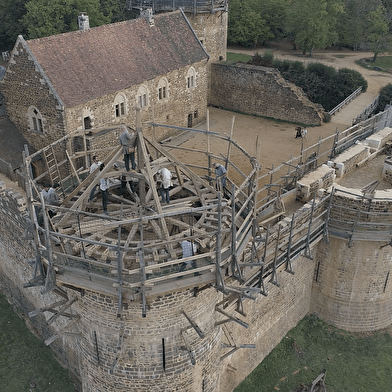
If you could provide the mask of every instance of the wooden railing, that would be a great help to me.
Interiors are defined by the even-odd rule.
[[[351,94],[347,98],[334,108],[330,111],[327,113],[332,116],[334,114],[338,111],[344,106],[354,99],[360,94],[362,90],[362,86],[361,86]]]

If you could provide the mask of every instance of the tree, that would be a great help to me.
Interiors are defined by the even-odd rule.
[[[24,35],[25,31],[23,25],[20,21],[26,13],[25,5],[28,0],[2,0],[0,10],[0,47],[1,51],[11,50],[16,41],[18,35],[20,34]]]
[[[371,49],[374,55],[372,61],[375,62],[377,58],[378,54],[386,52],[392,50],[392,38],[389,29],[386,14],[386,9],[382,6],[378,6],[374,11],[370,13],[368,18],[369,24],[367,34],[367,40],[369,41]]]
[[[287,4],[288,4],[286,0],[265,0],[261,1],[257,0],[253,0],[252,6],[256,12],[260,15],[265,22],[268,27],[273,39],[276,40],[280,39],[284,36],[285,24],[285,19]]]
[[[101,25],[110,22],[110,17],[104,15],[100,10],[100,4],[99,0],[30,0],[26,5],[27,12],[23,18],[23,23],[28,34],[28,39],[43,37],[66,32],[78,29],[77,19],[79,12],[86,12],[89,16],[90,26],[92,27]]]
[[[380,0],[345,0],[344,7],[344,12],[339,15],[339,21],[337,26],[339,37],[339,45],[349,47],[355,50],[360,50],[360,44],[364,42],[364,34],[366,27],[368,13],[375,7],[374,3]]]
[[[273,36],[266,23],[258,13],[252,7],[250,0],[234,0],[230,2],[228,26],[228,42],[234,44],[239,44],[245,46],[255,46],[257,43],[271,39]]]
[[[139,12],[135,10],[129,10],[127,6],[127,0],[100,0],[102,14],[103,13],[105,16],[110,17],[110,22],[113,23],[125,20],[134,19],[138,16]]]
[[[313,48],[324,48],[334,43],[338,40],[338,36],[336,28],[337,16],[343,12],[343,5],[340,0],[293,0],[288,8],[287,19],[287,32],[293,34],[295,43],[304,53],[308,53],[311,57]]]

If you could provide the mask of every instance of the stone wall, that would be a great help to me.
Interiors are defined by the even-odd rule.
[[[32,279],[34,267],[28,260],[35,259],[36,252],[34,243],[31,239],[30,222],[27,209],[26,199],[23,190],[14,186],[8,187],[4,181],[0,180],[0,213],[2,217],[0,221],[0,289],[7,297],[11,304],[19,309],[26,320],[27,326],[43,339],[49,338],[64,325],[64,320],[59,320],[49,325],[47,321],[52,314],[41,314],[29,319],[28,313],[56,302],[63,299],[53,293],[41,294],[42,286],[22,288],[27,283]],[[59,361],[64,367],[68,368],[77,379],[79,375],[79,357],[78,342],[76,338],[69,338],[63,337],[53,342],[50,346]]]
[[[158,86],[161,76],[150,80],[140,85],[136,85],[106,96],[98,98],[73,108],[66,108],[66,126],[68,130],[80,130],[84,128],[83,118],[90,117],[92,128],[99,128],[105,126],[120,124],[126,124],[132,128],[136,127],[135,121],[136,117],[137,93],[140,86],[145,86],[148,91],[148,104],[140,110],[142,124],[151,122],[182,127],[188,127],[188,115],[192,115],[192,126],[206,120],[207,106],[207,88],[208,82],[206,60],[193,65],[196,72],[196,87],[187,89],[187,73],[190,67],[174,71],[164,76],[168,83],[167,98],[158,100]],[[178,132],[174,129],[163,127],[150,127],[146,126],[144,132],[146,136],[161,140]],[[120,94],[125,98],[125,116],[116,117],[115,104],[115,97]]]
[[[287,333],[293,327],[310,311],[311,286],[314,270],[314,261],[300,255],[292,261],[294,275],[287,272],[282,268],[278,273],[279,288],[268,282],[266,286],[268,297],[258,295],[255,301],[246,300],[244,312],[249,316],[244,320],[250,325],[247,329],[232,323],[228,327],[237,344],[256,344],[255,349],[241,349],[223,361],[224,367],[219,388],[220,392],[232,391],[250,372],[256,368],[259,364],[275,347]],[[227,344],[227,340],[222,341]]]
[[[311,298],[311,312],[325,321],[345,330],[354,332],[373,331],[388,327],[392,321],[392,284],[389,275],[392,267],[391,246],[381,247],[386,242],[378,242],[362,241],[354,242],[350,248],[349,243],[346,239],[330,237],[330,244],[320,243],[315,259],[316,269]]]
[[[209,77],[208,61],[204,60],[186,67],[144,82],[143,84],[127,87],[120,91],[95,99],[73,108],[65,108],[61,100],[34,60],[27,47],[18,39],[4,79],[0,87],[6,101],[7,112],[10,119],[34,148],[40,149],[61,138],[68,132],[85,129],[84,118],[90,118],[91,127],[100,127],[117,124],[125,124],[135,127],[135,107],[139,105],[137,96],[139,87],[144,86],[147,90],[147,105],[141,109],[141,121],[145,123],[154,122],[160,124],[181,127],[193,126],[206,120],[208,83]],[[149,127],[145,133],[149,136],[161,140],[178,133],[176,129],[163,127]],[[33,131],[33,124],[29,118],[28,112],[31,107],[36,108],[42,119],[43,132]],[[116,100],[119,96],[124,100],[125,115],[116,116]],[[187,75],[192,66],[195,72],[194,87],[187,88]],[[166,98],[159,99],[159,91],[162,82],[166,85]],[[191,116],[191,124],[188,123]]]
[[[148,310],[145,318],[142,317],[141,302],[125,302],[121,318],[117,317],[117,299],[87,291],[78,303],[82,320],[81,330],[84,338],[81,343],[83,391],[134,391],[147,392],[168,390],[186,392],[216,391],[220,375],[219,346],[221,331],[215,324],[216,318],[215,305],[221,297],[220,293],[211,287],[201,291],[195,297],[193,289],[169,293],[148,301]],[[200,327],[204,334],[204,339],[200,338],[184,316],[183,311]],[[192,364],[187,347],[188,344],[196,363]],[[98,365],[97,348],[100,362]],[[97,345],[94,341],[97,336]]]
[[[228,12],[215,12],[217,13],[197,14],[186,13],[186,16],[191,24],[196,34],[210,57],[210,62],[214,62],[224,60],[226,60],[227,27],[228,21]]]
[[[7,114],[10,120],[23,135],[29,143],[37,149],[40,149],[57,140],[64,136],[65,126],[64,111],[61,102],[51,89],[47,81],[37,67],[30,53],[18,40],[13,52],[13,55],[9,63],[6,74],[0,87],[4,96],[6,102]],[[43,116],[42,118],[43,132],[34,131],[32,125],[29,121],[28,112],[30,106],[33,106],[40,111]]]
[[[311,125],[320,125],[322,121],[323,111],[321,107],[310,102],[301,89],[283,79],[277,69],[263,67],[245,64],[223,64],[220,63],[212,65],[211,74],[211,91],[210,104],[222,108],[260,116],[269,117],[286,121]]]

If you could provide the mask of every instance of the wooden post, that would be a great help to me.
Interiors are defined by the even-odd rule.
[[[325,220],[324,227],[323,235],[323,239],[325,243],[329,243],[329,231],[328,233],[329,228],[328,221],[329,223],[330,211],[332,206],[333,198],[335,190],[335,187],[333,187],[330,196],[329,204],[328,206]]]
[[[304,255],[310,259],[313,259],[311,254],[310,243],[310,236],[311,228],[315,206],[316,194],[314,191],[313,204],[312,202],[311,214],[308,229],[306,241],[306,246]]]
[[[294,274],[294,272],[292,268],[291,259],[291,250],[292,236],[294,225],[295,213],[293,213],[292,216],[291,224],[290,229],[289,239],[287,251],[287,256],[286,271],[292,274]]]
[[[273,270],[270,282],[278,287],[279,287],[277,272],[277,267],[276,262],[277,264],[277,259],[279,247],[280,235],[281,227],[282,226],[278,225],[278,232],[276,241],[274,259],[273,266]]]
[[[48,219],[45,208],[45,204],[44,199],[42,194],[40,192],[40,198],[42,207],[42,211],[44,223],[45,233],[45,242],[47,253],[47,262],[48,260],[47,272],[45,282],[45,287],[41,291],[42,294],[49,292],[55,288],[55,276],[53,266],[53,258],[49,228],[49,224]]]
[[[142,317],[145,318],[146,316],[146,296],[145,287],[146,277],[145,264],[144,255],[143,244],[144,240],[143,235],[143,223],[142,219],[143,213],[141,205],[139,208],[139,212],[140,224],[139,222],[140,239],[141,247],[138,252],[139,258],[140,267],[141,275],[141,285],[142,307]]]
[[[230,155],[231,149],[232,140],[234,125],[235,116],[232,117],[232,122],[230,131],[229,142],[227,156],[225,162],[225,168],[227,171],[228,165],[228,163],[230,159]]]
[[[220,192],[218,192],[218,226],[216,236],[216,281],[217,289],[223,292],[225,292],[224,280],[222,275],[221,266],[220,268],[221,260],[221,247],[222,223],[221,208],[222,210],[221,201],[222,196]]]
[[[119,289],[118,308],[117,317],[121,317],[122,311],[122,268],[123,264],[122,261],[121,240],[121,225],[119,225],[118,228],[118,236],[117,240],[118,244],[117,256],[118,254],[117,261],[117,268]]]

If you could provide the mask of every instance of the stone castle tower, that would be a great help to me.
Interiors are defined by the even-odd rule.
[[[186,15],[191,24],[194,31],[197,36],[209,55],[212,62],[226,59],[227,28],[228,24],[228,0],[212,1],[202,0],[204,1],[178,0],[169,1],[161,0],[129,0],[128,5],[129,9],[137,9],[141,10],[141,15],[143,15],[146,9],[151,9],[151,13],[169,12],[181,9]]]

